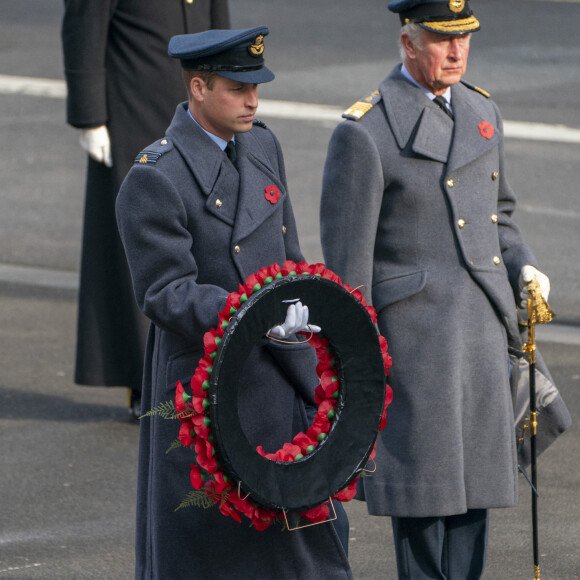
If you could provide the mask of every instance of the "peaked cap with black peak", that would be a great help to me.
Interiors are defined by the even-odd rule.
[[[264,53],[265,49],[264,37],[269,34],[269,29],[265,26],[258,26],[250,29],[234,30],[208,30],[200,33],[179,35],[175,36],[170,39],[168,51],[169,56],[180,59],[182,68],[191,71],[212,71],[223,77],[236,81],[247,83],[265,83],[274,79],[274,74],[265,66]]]
[[[442,34],[463,34],[479,30],[480,24],[470,8],[468,0],[394,0],[388,4],[389,10],[400,15],[401,24],[415,23],[429,31]]]

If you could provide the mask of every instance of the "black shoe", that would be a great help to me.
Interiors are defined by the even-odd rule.
[[[130,388],[129,391],[129,412],[134,420],[135,420],[137,423],[141,415],[141,392]]]

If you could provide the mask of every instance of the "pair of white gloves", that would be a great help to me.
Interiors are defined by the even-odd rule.
[[[89,155],[93,159],[98,162],[103,163],[108,167],[113,167],[110,137],[106,126],[103,125],[98,127],[89,129],[82,129],[80,134],[79,141],[81,146]]]
[[[309,313],[308,308],[299,301],[290,305],[288,308],[285,321],[269,330],[268,335],[278,339],[287,338],[296,332],[303,331],[320,332],[320,327],[308,323]],[[548,277],[531,265],[524,265],[520,273],[518,283],[520,299],[520,308],[526,308],[529,295],[529,283],[535,279],[539,286],[543,298],[547,303],[550,290],[550,282]]]
[[[322,329],[318,326],[314,325],[308,323],[309,315],[309,309],[298,300],[288,306],[285,322],[272,328],[268,331],[267,336],[279,339],[283,339],[288,338],[292,335],[300,331],[317,333]]]

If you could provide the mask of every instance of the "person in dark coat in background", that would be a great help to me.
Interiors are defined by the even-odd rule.
[[[139,151],[164,131],[170,121],[176,106],[185,96],[178,63],[167,63],[166,48],[171,36],[182,33],[193,33],[213,28],[230,28],[228,0],[169,0],[162,2],[151,0],[66,0],[61,33],[67,89],[67,122],[80,130],[80,144],[89,154],[88,161],[79,293],[75,383],[84,385],[129,387],[129,406],[134,416],[138,416],[145,346],[148,323],[135,304],[125,257],[118,235],[114,211],[115,200],[122,181]]]
[[[117,202],[117,220],[128,260],[138,305],[151,321],[143,385],[143,409],[153,409],[175,398],[177,380],[187,386],[203,353],[203,335],[218,324],[218,314],[225,306],[227,297],[252,273],[276,263],[303,261],[286,181],[282,151],[274,134],[254,118],[258,103],[258,84],[272,80],[274,75],[264,65],[264,41],[269,29],[261,26],[246,30],[216,31],[177,36],[170,42],[170,55],[181,60],[190,100],[179,105],[164,136],[141,152],[121,187]],[[216,505],[209,509],[193,508],[176,510],[191,489],[190,466],[195,459],[191,449],[184,447],[165,453],[177,436],[178,423],[153,416],[141,420],[138,479],[136,557],[136,579],[175,579],[328,579],[353,578],[347,561],[348,521],[341,505],[337,505],[338,520],[294,531],[284,531],[278,524],[261,531],[222,515]],[[265,340],[254,348],[243,370],[238,400],[239,418],[250,443],[272,453],[307,427],[307,410],[314,402],[316,356],[308,344]],[[307,305],[289,306],[287,320],[269,332],[295,342],[294,333],[307,323],[308,316],[292,316],[292,311]],[[280,194],[276,199],[268,195],[273,187]]]
[[[477,579],[484,572],[489,508],[514,506],[517,502],[517,467],[512,389],[507,345],[521,349],[516,307],[527,294],[527,284],[535,275],[547,300],[550,280],[537,269],[537,261],[511,217],[517,202],[506,178],[502,121],[498,108],[486,92],[461,81],[467,65],[471,33],[480,27],[467,1],[398,0],[389,4],[389,10],[400,14],[402,63],[378,87],[351,107],[331,137],[324,171],[321,207],[321,240],[326,264],[351,286],[363,285],[378,314],[379,329],[388,342],[393,361],[390,378],[393,394],[388,427],[378,436],[376,472],[358,485],[371,515],[392,515],[399,579]]]

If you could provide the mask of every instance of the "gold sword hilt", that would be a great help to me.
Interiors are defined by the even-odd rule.
[[[528,329],[527,341],[523,346],[523,350],[528,353],[530,365],[536,362],[536,349],[535,326],[539,324],[545,324],[551,322],[555,316],[555,314],[542,294],[538,281],[535,276],[528,284],[529,294],[527,301],[527,321],[524,323]]]
[[[528,327],[532,325],[543,324],[549,323],[556,316],[543,296],[537,279],[535,277],[528,283],[529,297],[527,301],[527,321]]]

